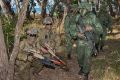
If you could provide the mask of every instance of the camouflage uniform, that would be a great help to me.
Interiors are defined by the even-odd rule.
[[[86,29],[85,25],[86,26],[88,27],[89,25],[90,27],[94,25],[91,24],[87,22],[89,21],[90,22],[89,20],[91,19],[87,18],[86,12],[84,15],[77,13],[79,14],[75,14],[75,16],[74,14],[75,20],[74,19],[75,23],[78,23],[74,25],[76,27],[70,26],[69,31],[70,29],[70,34],[72,37],[73,38],[77,38],[77,55],[78,63],[81,69],[80,70],[79,74],[82,74],[80,73],[84,74],[86,80],[88,79],[88,75],[90,71],[90,63],[93,47],[93,42],[92,44],[93,37],[92,32],[91,30],[89,34],[89,32],[85,32],[86,34],[84,34],[86,36],[82,37],[81,35],[81,37],[77,34],[79,33],[83,34],[80,30],[78,27],[78,26],[82,28],[82,25],[84,29],[85,27],[85,31]],[[88,3],[81,3],[80,6],[81,9],[86,9],[87,11],[90,10],[90,7]],[[84,32],[83,30],[82,31]],[[89,35],[90,34],[92,35]]]
[[[43,23],[45,26],[45,28],[40,29],[39,32],[39,40],[40,44],[44,46],[44,43],[48,43],[46,44],[50,45],[50,46],[54,51],[55,49],[56,55],[59,55],[65,57],[65,54],[63,53],[61,52],[65,52],[63,51],[65,50],[63,45],[61,45],[61,41],[60,37],[55,31],[52,27],[53,22],[51,17],[46,17],[43,22]],[[63,54],[58,54],[56,53],[61,53]],[[48,29],[49,28],[51,29]]]
[[[20,48],[19,53],[16,60],[16,65],[15,69],[16,77],[18,77],[19,80],[30,80],[31,76],[33,72],[31,72],[32,61],[33,63],[34,63],[36,60],[34,62],[33,61],[34,59],[32,53],[29,52],[30,49],[35,49],[36,50],[40,48],[39,43],[38,43],[36,38],[35,40],[36,37],[35,36],[37,32],[35,29],[30,29],[32,30],[28,30],[27,33],[27,39],[26,39],[21,42],[20,43]],[[40,71],[42,67],[42,64],[39,62],[36,63],[39,64],[36,70],[39,70]],[[30,43],[31,40],[32,43]],[[35,70],[35,67],[33,64],[34,67]],[[34,35],[34,40],[33,38]]]
[[[98,50],[99,46],[99,45],[101,41],[100,42],[101,38],[101,34],[103,33],[103,29],[98,19],[97,19],[96,15],[91,12],[88,12],[86,13],[84,19],[85,17],[85,24],[89,24],[92,25],[92,26],[94,29],[93,33],[94,31],[94,40],[93,41],[96,48],[99,53],[99,48]],[[95,49],[94,50],[95,52]]]
[[[106,8],[107,6],[105,3],[101,5],[103,6],[100,7],[100,10],[98,14],[98,17],[103,29],[102,41],[101,48],[101,50],[104,45],[104,43],[106,39],[107,34],[107,30],[111,30],[112,28],[112,18],[110,14],[108,12]]]
[[[70,34],[70,26],[72,26],[73,23],[73,26],[75,23],[71,21],[72,19],[72,17],[75,17],[71,14],[69,12],[65,18],[64,26],[65,30],[65,34],[66,38],[65,37],[66,45],[66,51],[68,58],[71,58],[72,46],[72,38]],[[72,23],[71,25],[70,23]]]
[[[91,4],[88,5],[88,7],[86,5],[83,5],[86,4],[86,3],[83,4],[82,2],[82,5],[80,5],[80,7],[85,7],[89,9],[89,11],[84,15],[84,24],[90,24],[93,27],[94,31],[93,30],[94,40],[93,41],[94,42],[94,45],[95,46],[93,51],[94,51],[94,53],[96,53],[96,50],[98,51],[98,47],[99,47],[101,41],[101,35],[103,33],[103,28],[102,28],[102,25],[100,23],[99,19],[96,16],[92,11],[90,11],[91,8]],[[89,8],[90,8],[90,9]]]

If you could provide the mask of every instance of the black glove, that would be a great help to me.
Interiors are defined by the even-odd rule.
[[[55,69],[55,64],[47,58],[45,56],[45,59],[41,59],[40,61],[44,66],[48,68]]]

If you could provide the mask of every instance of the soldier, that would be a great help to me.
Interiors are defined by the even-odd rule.
[[[40,45],[38,37],[38,32],[37,28],[30,28],[32,29],[28,29],[26,32],[27,35],[27,39],[23,40],[20,45],[20,49],[19,53],[17,57],[16,64],[16,70],[15,68],[18,77],[19,77],[20,80],[29,80],[31,79],[31,75],[36,76],[38,76],[38,73],[42,70],[44,66],[50,68],[54,69],[55,67],[53,63],[51,62],[49,58],[50,58],[50,56],[48,53],[47,55],[43,53],[47,53],[49,52],[45,49],[44,49],[42,45]]]
[[[46,43],[51,47],[56,54],[56,55],[61,56],[65,58],[66,57],[65,52],[64,54],[65,49],[62,43],[61,42],[60,36],[56,33],[52,26],[53,26],[53,21],[51,17],[47,16],[44,20],[43,22],[44,26],[44,28],[40,29],[39,32],[39,41],[41,45],[44,45]]]
[[[70,34],[72,38],[77,39],[77,55],[78,63],[81,69],[80,70],[78,74],[82,75],[84,80],[88,80],[88,76],[90,71],[90,66],[91,56],[93,52],[93,45],[94,47],[93,42],[93,33],[92,33],[94,29],[92,24],[88,23],[90,22],[89,20],[91,19],[87,18],[87,11],[88,13],[91,9],[88,3],[81,3],[80,6],[81,10],[80,8],[80,13],[77,13],[77,12],[73,14],[72,19],[74,16],[74,22],[77,23],[73,25],[75,26],[70,26],[69,33]]]
[[[66,43],[66,49],[67,47],[66,51],[68,59],[71,59],[72,45],[72,39],[69,33],[70,23],[71,18],[70,20],[71,16],[72,18],[70,11],[69,11],[66,16],[65,19],[64,23],[65,33],[66,39],[65,37]]]
[[[103,29],[103,35],[101,35],[102,37],[101,50],[103,50],[105,39],[106,41],[107,31],[107,30],[111,30],[112,28],[112,18],[108,12],[110,11],[107,11],[107,4],[105,4],[105,2],[101,5],[100,10],[98,14],[98,17]]]
[[[85,24],[89,24],[92,25],[93,28],[94,28],[94,31],[93,32],[94,34],[93,35],[94,35],[94,39],[93,39],[94,46],[93,46],[94,48],[93,48],[93,51],[95,56],[97,52],[99,52],[99,49],[98,49],[99,48],[99,45],[101,41],[100,41],[101,40],[100,38],[101,38],[101,35],[103,33],[103,29],[97,17],[96,17],[96,15],[91,11],[91,4],[88,4],[87,6],[83,4],[81,4],[81,6],[80,7],[85,7],[87,11],[87,12],[85,13],[85,15],[84,15],[84,22],[85,22]],[[96,52],[97,49],[97,52]],[[85,3],[86,4],[86,3]],[[95,46],[95,47],[94,46]]]
[[[75,18],[76,20],[76,16],[74,16],[74,13],[78,10],[73,10],[78,8],[74,8],[77,7],[75,5],[71,5],[70,8],[72,9],[68,9],[68,12],[65,18],[64,25],[65,30],[65,34],[66,38],[65,37],[66,43],[66,49],[67,53],[66,51],[68,59],[72,59],[71,58],[72,49],[73,43],[71,42],[75,40],[75,38],[71,37],[70,32],[70,25],[71,27],[72,25],[71,30],[74,29],[75,29],[76,25]]]
[[[43,20],[44,28],[40,29],[39,32],[39,41],[41,45],[44,45],[46,43],[50,45],[54,50],[55,48],[56,41],[55,43],[56,34],[55,36],[53,29],[52,31],[52,27],[53,21],[51,17],[48,16]]]
[[[83,36],[81,37],[85,36],[81,33],[79,31],[77,25],[79,24],[78,20],[79,21],[80,14],[78,13],[77,8],[78,5],[72,5],[70,10],[68,11],[70,11],[68,15],[67,13],[66,20],[64,21],[66,21],[64,25],[65,25],[65,27],[66,37],[68,41],[67,40],[67,45],[69,44],[69,47],[68,45],[67,47],[68,51],[72,52],[71,51],[72,46],[71,39],[76,39],[77,41],[76,40],[77,44],[77,55],[78,63],[81,69],[79,73],[80,75],[83,74],[84,78],[88,79],[86,78],[88,78],[88,72],[89,74],[88,65],[89,67],[88,63],[89,65],[88,61],[90,57],[90,52],[91,54],[90,50],[86,50],[89,49],[87,41],[86,41],[82,39],[81,41],[80,37]]]
[[[81,29],[82,30],[78,29],[79,32],[77,34],[78,40],[77,45],[78,43],[77,52],[78,62],[81,69],[80,68],[79,75],[83,75],[83,80],[88,80],[88,76],[90,72],[90,67],[91,55],[93,54],[92,49],[93,51],[93,29],[92,25],[86,22],[87,20],[88,19],[84,17],[86,17],[86,13],[90,10],[90,8],[89,4],[85,3],[86,4],[82,3],[79,5],[85,5],[81,7],[83,9],[80,9],[80,16],[77,23],[77,27],[80,27]],[[85,6],[86,5],[88,6]]]
[[[34,59],[33,54],[30,53],[31,48],[32,49],[36,49],[34,50],[39,49],[40,49],[39,43],[37,41],[37,31],[38,33],[37,29],[33,29],[35,28],[31,29],[29,29],[26,31],[27,37],[27,39],[24,39],[20,44],[20,48],[19,53],[16,60],[16,67],[15,68],[16,76],[18,76],[19,80],[30,80],[31,66],[31,64],[33,60]],[[36,64],[39,64],[39,68],[38,66],[37,70],[41,70],[42,66],[43,65],[39,62]]]

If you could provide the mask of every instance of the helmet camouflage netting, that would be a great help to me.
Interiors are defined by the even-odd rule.
[[[86,10],[91,11],[92,7],[92,4],[85,2],[83,2],[79,4],[79,8],[82,9],[88,9]]]

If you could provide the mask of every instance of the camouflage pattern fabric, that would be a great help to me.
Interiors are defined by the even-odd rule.
[[[48,43],[46,44],[50,45],[50,47],[54,50],[55,50],[57,56],[57,52],[60,56],[59,52],[60,54],[61,52],[61,56],[62,54],[64,58],[66,56],[64,54],[66,53],[63,53],[65,49],[64,48],[63,44],[61,44],[61,40],[59,35],[53,30],[50,30],[50,31],[44,28],[42,29],[40,29],[39,32],[39,41],[40,45],[44,46],[44,43]],[[46,56],[46,55],[45,54],[45,56]]]
[[[105,46],[104,45],[105,39],[106,41],[107,31],[110,30],[111,32],[112,26],[112,19],[111,15],[107,12],[107,8],[105,7],[108,5],[103,4],[101,7],[99,12],[97,16],[99,18],[100,24],[101,24],[103,29],[102,42],[101,47]]]
[[[96,51],[100,52],[99,51],[99,49],[98,49],[102,43],[101,42],[101,37],[102,39],[101,35],[103,34],[103,29],[101,24],[99,20],[93,12],[89,11],[84,15],[84,24],[88,24],[92,26],[93,28],[93,33],[92,34],[94,38],[93,41],[93,46],[94,50],[93,51],[96,55]]]
[[[33,43],[35,44],[29,45],[27,40],[23,40],[20,44],[20,50],[18,56],[17,55],[16,66],[15,71],[20,80],[30,80],[30,75],[31,63],[33,62],[34,64],[33,59],[33,57],[31,53],[29,53],[30,48],[31,49],[35,49],[35,50],[40,48],[39,44],[37,42]],[[36,70],[41,70],[39,68],[43,68],[42,67],[41,63],[40,65],[38,65],[40,67]],[[40,63],[37,63],[36,66],[38,64]]]
[[[74,30],[76,26],[76,24],[74,20],[75,20],[75,18],[72,14],[68,13],[65,19],[64,26],[65,30],[65,34],[66,38],[65,36],[66,44],[66,51],[67,55],[71,55],[72,49],[72,40],[76,38],[74,37],[72,37],[74,36],[70,34],[70,31]],[[72,32],[71,31],[71,33],[72,33]],[[74,34],[74,33],[73,32],[73,34]]]
[[[40,46],[38,42],[37,37],[34,37],[34,40],[33,43],[31,44],[31,42],[30,42],[31,40],[30,39],[33,39],[33,37],[31,37],[30,35],[33,35],[34,34],[34,35],[37,35],[37,33],[35,29],[30,29],[30,30],[27,30],[27,34],[29,34],[29,35],[27,35],[27,39],[25,39],[24,40],[20,42],[20,49],[16,60],[16,65],[15,65],[16,67],[15,67],[15,72],[17,77],[17,75],[20,80],[30,80],[30,73],[32,72],[30,70],[31,70],[31,65],[32,65],[32,63],[36,63],[32,61],[34,60],[33,54],[32,53],[30,53],[30,50],[33,49],[33,50],[37,50],[40,49]],[[38,67],[35,66],[32,67],[37,68],[37,70],[41,70],[42,66],[44,66],[42,64],[39,64],[40,62],[34,65],[37,65]],[[37,64],[39,64],[38,66]],[[39,71],[36,71],[39,72]],[[38,68],[38,67],[40,67]],[[30,37],[31,37],[31,38]]]

